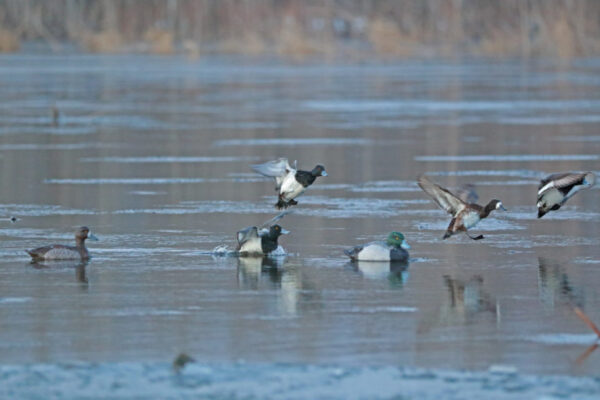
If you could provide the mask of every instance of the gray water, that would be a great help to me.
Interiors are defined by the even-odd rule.
[[[0,220],[0,364],[168,362],[182,350],[205,363],[279,363],[356,366],[386,366],[486,370],[495,365],[507,365],[530,374],[596,374],[600,365],[600,351],[581,357],[596,341],[595,335],[571,310],[577,304],[595,321],[600,324],[599,194],[597,188],[579,193],[559,211],[536,220],[535,198],[538,179],[551,172],[574,170],[600,171],[600,60],[580,60],[567,65],[477,60],[457,62],[411,61],[380,65],[287,64],[259,60],[212,58],[195,61],[147,56],[18,54],[0,56],[0,216],[20,218],[16,223]],[[312,185],[280,225],[293,232],[279,241],[286,254],[265,260],[242,260],[210,254],[217,246],[235,247],[235,231],[275,216],[273,183],[253,173],[248,165],[286,156],[306,170],[323,163],[329,174]],[[481,203],[499,197],[510,211],[495,213],[472,231],[486,235],[479,243],[462,236],[440,240],[450,219],[421,192],[414,180],[423,173],[451,189],[470,182],[476,186]],[[384,238],[392,229],[402,231],[412,247],[410,266],[390,271],[389,265],[350,264],[342,252],[346,247]],[[70,243],[76,226],[89,226],[102,241],[88,243],[93,259],[87,264],[30,264],[24,249],[54,243]],[[57,127],[52,124],[51,107],[61,112]]]

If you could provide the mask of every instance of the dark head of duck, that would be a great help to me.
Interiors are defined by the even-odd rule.
[[[85,226],[82,226],[77,230],[75,235],[76,243],[82,245],[86,241],[84,240],[89,239],[97,241],[98,239],[96,236],[91,233],[89,228]]]
[[[280,226],[276,224],[276,225],[271,226],[268,233],[262,236],[261,241],[262,247],[265,254],[274,251],[278,246],[278,240],[279,236],[290,233],[286,230]]]
[[[495,210],[500,209],[504,211],[507,211],[500,200],[494,199],[487,204],[483,210],[482,214],[482,218],[488,216],[491,212]]]
[[[312,169],[311,174],[316,177],[321,176],[327,176],[327,172],[325,170],[324,166],[320,165],[317,165]]]

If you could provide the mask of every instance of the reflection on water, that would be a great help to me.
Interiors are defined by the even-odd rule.
[[[0,179],[4,188],[0,197],[0,215],[20,218],[19,223],[0,225],[0,362],[135,361],[169,361],[181,349],[204,362],[248,361],[407,365],[486,369],[493,363],[510,364],[523,372],[592,373],[600,369],[600,357],[589,357],[577,372],[572,370],[573,347],[590,342],[590,330],[560,303],[580,305],[592,320],[600,320],[600,297],[592,296],[600,282],[598,259],[600,208],[596,189],[575,197],[559,213],[537,221],[534,198],[539,178],[555,171],[597,170],[600,151],[597,122],[600,118],[600,63],[576,63],[558,68],[544,61],[523,63],[480,60],[433,62],[408,61],[383,65],[296,65],[207,57],[193,62],[175,57],[115,55],[0,55]],[[292,234],[285,239],[286,258],[242,259],[212,256],[214,247],[231,242],[234,231],[272,217],[275,192],[249,168],[251,163],[282,157],[328,166],[328,182],[315,186],[285,222]],[[414,180],[422,173],[435,175],[441,185],[452,188],[474,183],[480,199],[501,198],[510,212],[477,224],[487,239],[481,244],[462,237],[442,242],[439,232],[447,227],[447,217],[426,200]],[[72,240],[66,233],[85,222],[104,237],[89,250],[94,258],[88,265],[38,268],[23,267],[28,260],[23,250],[41,242]],[[412,266],[358,264],[348,267],[343,244],[368,242],[396,229],[404,233],[412,244]],[[558,266],[537,259],[540,253],[548,260],[568,260]],[[53,126],[52,107],[60,111],[57,127]]]
[[[543,257],[539,257],[538,279],[539,297],[544,306],[550,309],[554,309],[557,303],[561,303],[570,307],[583,307],[584,301],[584,296],[582,291],[575,288],[571,285],[568,275],[564,268],[561,264],[555,261],[551,261]]]
[[[409,263],[395,262],[365,261],[348,262],[351,267],[360,272],[365,278],[374,279],[387,279],[392,287],[401,287],[406,284],[410,276],[408,269]]]
[[[87,288],[89,282],[86,273],[86,268],[90,260],[84,261],[55,261],[48,260],[44,261],[40,261],[30,262],[29,264],[32,268],[37,269],[48,269],[57,270],[66,269],[75,271],[75,281],[84,284],[81,286]]]

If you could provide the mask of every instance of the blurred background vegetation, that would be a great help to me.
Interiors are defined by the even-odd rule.
[[[264,0],[1,0],[0,5],[0,51],[17,51],[23,42],[42,41],[56,51],[61,51],[70,43],[90,52],[148,52],[160,54],[186,53],[191,58],[213,53],[229,53],[251,55],[277,55],[294,58],[384,58],[442,56],[449,57],[470,54],[504,57],[568,57],[600,55],[600,0]]]

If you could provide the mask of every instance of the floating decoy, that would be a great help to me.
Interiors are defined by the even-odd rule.
[[[595,184],[596,177],[594,173],[590,172],[578,173],[569,172],[567,173],[558,173],[550,175],[542,179],[538,188],[537,198],[538,218],[541,218],[550,211],[556,211],[571,197],[580,190],[589,188]]]
[[[399,232],[391,232],[384,243],[384,241],[378,241],[369,243],[362,246],[356,246],[350,249],[343,251],[354,261],[391,261],[406,262],[409,257],[408,249],[410,248],[403,234]]]
[[[274,223],[290,212],[283,212],[260,226],[251,226],[237,232],[237,237],[238,245],[237,250],[240,256],[261,256],[266,255],[277,249],[278,245],[278,237],[282,235],[290,233],[279,225]]]
[[[467,231],[476,225],[480,220],[485,218],[493,211],[499,209],[506,211],[501,201],[496,199],[492,200],[484,207],[474,203],[468,203],[462,200],[448,190],[432,182],[424,176],[418,178],[418,183],[422,190],[427,194],[443,209],[452,215],[452,219],[442,239],[446,239],[458,232],[463,232],[470,238],[474,240],[484,239],[484,235],[479,235],[475,237],[469,235]]]
[[[286,208],[297,204],[296,198],[302,194],[319,176],[327,176],[325,169],[322,165],[317,165],[310,171],[297,170],[297,163],[295,162],[293,168],[289,164],[288,159],[284,158],[279,159],[262,164],[253,165],[252,168],[257,172],[265,176],[275,178],[276,184],[276,190],[278,193],[278,201],[275,206],[279,209]]]
[[[90,258],[89,253],[85,245],[85,240],[89,239],[97,241],[99,239],[90,232],[89,228],[83,226],[76,231],[75,236],[76,245],[74,246],[59,245],[59,244],[41,247],[31,250],[25,250],[32,257],[33,261],[50,260],[71,260],[75,259],[86,260]]]

